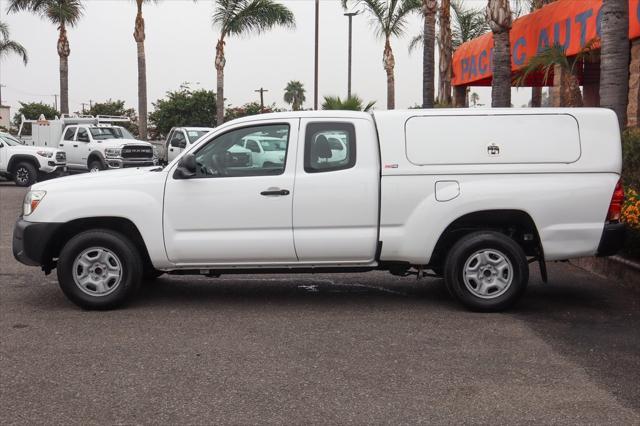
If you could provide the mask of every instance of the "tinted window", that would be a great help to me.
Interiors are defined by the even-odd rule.
[[[77,141],[89,142],[89,138],[87,130],[83,128],[79,128],[78,131],[77,135],[76,137]]]
[[[175,131],[172,138],[170,143],[172,147],[178,147],[182,144],[186,145],[186,140],[182,131]]]
[[[247,142],[246,147],[248,149],[254,153],[260,153],[260,149],[256,141],[251,140]]]
[[[73,141],[77,127],[69,127],[65,132],[64,136],[64,140],[67,141]]]
[[[284,173],[286,161],[286,153],[289,137],[289,125],[269,125],[248,127],[234,130],[219,136],[208,142],[195,153],[197,165],[196,176],[201,178],[210,177],[233,177],[279,175]],[[271,138],[275,137],[280,139],[284,145],[284,150],[266,158],[259,159],[249,148],[251,142],[258,145],[253,139],[246,143],[247,148],[242,147],[243,141],[248,136],[256,138],[266,137]]]
[[[204,130],[196,130],[198,131],[192,130],[187,131],[190,143],[192,143],[196,141],[200,138],[208,133],[208,131]]]
[[[356,161],[356,150],[355,129],[353,125],[349,123],[309,123],[306,128],[305,145],[304,168],[307,173],[327,172],[347,169],[353,167]]]

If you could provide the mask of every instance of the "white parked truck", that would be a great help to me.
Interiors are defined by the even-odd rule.
[[[180,155],[184,149],[186,149],[187,145],[194,143],[205,135],[214,130],[213,128],[201,127],[173,127],[168,135],[165,143],[166,161],[170,162]]]
[[[124,127],[115,124],[129,121],[128,117],[106,116],[85,116],[64,115],[60,119],[48,120],[43,117],[37,120],[28,120],[23,117],[18,136],[28,145],[59,148],[65,152],[67,157],[67,165],[70,171],[98,171],[102,170],[157,165],[157,159],[153,147],[150,143],[136,140]]]
[[[58,177],[66,172],[66,157],[64,152],[58,149],[52,148],[43,148],[23,145],[19,140],[7,133],[0,132],[0,176],[14,181],[17,186],[25,187],[30,186],[38,181],[52,177]]]
[[[110,173],[67,177],[34,185],[25,198],[23,215],[14,228],[13,253],[21,263],[41,266],[47,274],[56,267],[60,286],[69,299],[86,309],[114,308],[131,298],[142,281],[163,273],[213,275],[240,273],[362,272],[382,269],[397,275],[442,276],[451,294],[471,310],[492,311],[509,308],[526,291],[530,263],[537,262],[546,281],[545,262],[616,253],[622,242],[625,227],[620,222],[622,201],[620,132],[615,114],[608,109],[443,109],[375,112],[319,111],[278,113],[246,117],[226,123],[189,147],[168,166],[114,171]],[[230,152],[235,145],[256,136],[283,139],[285,156],[282,163],[239,164]],[[332,149],[329,139],[337,140],[342,150]]]

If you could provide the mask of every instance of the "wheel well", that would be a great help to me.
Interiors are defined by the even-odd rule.
[[[488,210],[467,214],[457,219],[449,225],[441,235],[434,249],[429,265],[437,268],[442,267],[449,251],[458,240],[468,234],[481,230],[488,230],[500,232],[514,239],[523,249],[527,256],[537,257],[543,255],[540,239],[535,223],[528,213],[518,210]]]
[[[88,230],[105,229],[118,232],[130,239],[138,249],[143,259],[147,265],[151,265],[150,257],[143,239],[138,229],[134,223],[127,219],[118,217],[95,217],[74,220],[66,223],[60,227],[52,237],[46,251],[47,257],[52,260],[58,258],[61,251],[64,246],[71,238],[80,233]]]
[[[26,155],[16,155],[18,156],[13,156],[10,160],[7,170],[13,175],[15,167],[20,163],[25,162],[32,164],[35,168],[37,172],[40,168],[40,164],[34,157]]]
[[[96,160],[104,164],[104,160],[102,156],[98,153],[94,152],[92,152],[89,156],[87,160],[87,167],[89,167],[91,163],[91,162]]]

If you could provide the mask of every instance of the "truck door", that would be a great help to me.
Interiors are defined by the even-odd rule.
[[[292,196],[295,170],[299,119],[284,119],[267,123],[243,124],[220,133],[200,145],[194,153],[197,164],[197,175],[189,179],[177,179],[174,175],[177,164],[170,169],[165,188],[164,227],[165,246],[169,259],[177,264],[199,266],[213,265],[290,264],[297,261],[293,240],[292,217]],[[262,134],[283,138],[287,143],[287,157],[283,164],[255,167],[247,161],[247,152],[239,152],[236,145],[241,145],[245,136]]]
[[[380,170],[378,142],[373,123],[365,119],[344,120],[302,119],[301,124],[301,137],[296,170],[293,216],[295,248],[300,262],[357,263],[369,263],[375,260],[378,239]]]
[[[77,130],[77,126],[68,126],[65,130],[59,144],[59,148],[66,152],[67,160],[67,165],[71,167],[79,167],[74,162],[71,156],[73,152],[74,148],[73,144],[77,145],[77,142],[75,142],[75,135]]]
[[[79,127],[75,137],[75,141],[71,142],[69,151],[67,151],[67,155],[75,168],[87,168],[87,163],[90,139],[89,131],[83,127]]]

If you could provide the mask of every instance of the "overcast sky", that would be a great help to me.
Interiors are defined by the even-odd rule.
[[[78,26],[69,31],[71,50],[69,65],[70,109],[79,112],[82,102],[122,99],[128,106],[137,108],[137,67],[136,46],[132,35],[135,15],[135,2],[131,0],[85,0],[85,14]],[[283,0],[294,13],[297,23],[296,30],[275,29],[264,34],[229,39],[226,46],[225,93],[229,103],[236,105],[259,100],[259,95],[253,90],[263,87],[269,90],[265,95],[265,103],[284,107],[283,90],[289,80],[301,80],[307,90],[306,108],[313,107],[314,1],[310,0]],[[215,89],[214,54],[218,31],[211,23],[214,0],[201,0],[195,4],[190,0],[164,0],[156,4],[145,5],[148,96],[150,104],[185,82],[191,82],[193,88]],[[11,38],[25,45],[29,54],[29,63],[26,67],[14,56],[2,60],[1,76],[3,103],[12,106],[12,114],[19,105],[18,101],[41,101],[53,104],[53,95],[59,92],[58,58],[56,49],[57,33],[55,26],[28,13],[6,15],[8,0],[0,0],[1,20],[10,24]],[[347,20],[338,0],[321,0],[320,59],[319,95],[347,95]],[[366,15],[354,17],[353,91],[366,101],[375,100],[377,110],[386,108],[386,79],[382,64],[383,41],[376,37]],[[410,18],[406,37],[392,40],[396,61],[396,108],[406,108],[421,102],[421,53],[417,51],[410,55],[407,50],[408,40],[421,31],[421,20],[417,15]],[[514,90],[513,103],[518,106],[528,102],[530,89]],[[490,88],[474,88],[480,95],[481,103],[490,103]],[[483,7],[487,0],[466,0],[466,6]]]

